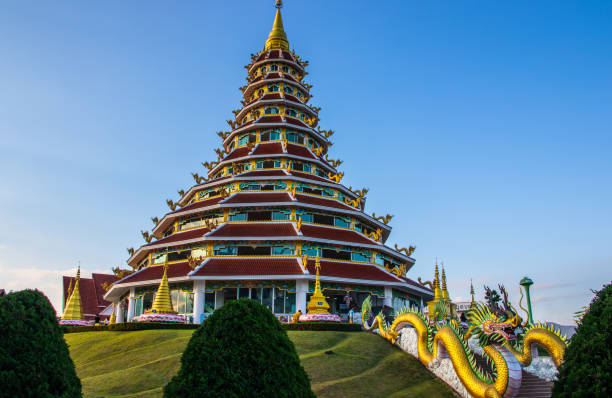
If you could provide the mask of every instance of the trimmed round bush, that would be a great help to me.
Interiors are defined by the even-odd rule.
[[[194,332],[181,358],[181,368],[177,374],[164,389],[164,397],[314,397],[307,374],[301,365],[293,344],[290,340],[281,324],[268,309],[256,301],[248,299],[241,299],[226,303],[222,308],[214,312],[203,325]]]
[[[576,333],[572,338],[566,351],[563,364],[560,366],[558,380],[554,384],[552,396],[556,398],[585,398],[608,397],[612,396],[612,296],[612,284],[608,284],[601,290],[597,292],[586,313],[579,323]]]
[[[38,290],[24,290],[18,292],[10,293],[0,299],[0,332],[2,337],[0,341],[0,397],[82,397],[81,384],[76,374],[74,364],[69,355],[68,348],[56,318],[56,313],[46,296]]]

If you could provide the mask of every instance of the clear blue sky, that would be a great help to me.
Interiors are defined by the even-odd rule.
[[[389,244],[416,245],[416,264],[408,276],[431,279],[436,256],[446,264],[452,297],[467,299],[471,277],[480,296],[483,284],[505,283],[514,302],[518,301],[518,281],[526,274],[534,280],[535,318],[571,323],[572,313],[589,302],[593,290],[612,280],[612,23],[612,3],[591,1],[488,2],[482,1],[288,1],[283,9],[285,26],[292,47],[310,63],[308,82],[314,85],[312,104],[323,107],[321,127],[336,130],[331,157],[344,159],[345,184],[369,189],[367,212],[394,214]],[[0,12],[0,205],[0,288],[39,287],[58,305],[60,277],[80,261],[86,273],[126,263],[126,247],[142,245],[140,231],[152,228],[150,218],[167,212],[165,200],[193,184],[190,171],[203,172],[200,161],[211,160],[220,141],[214,132],[225,129],[232,110],[238,107],[249,54],[262,48],[274,16],[273,0],[220,2],[212,1],[3,2]]]

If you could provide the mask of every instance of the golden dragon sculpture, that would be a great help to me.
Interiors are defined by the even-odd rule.
[[[395,345],[402,329],[406,327],[413,328],[416,334],[417,356],[421,363],[429,367],[437,367],[441,359],[448,356],[459,379],[469,394],[477,398],[490,398],[513,397],[518,393],[522,379],[519,362],[527,367],[531,362],[534,346],[540,346],[548,351],[557,367],[562,363],[567,343],[566,338],[551,327],[539,324],[526,327],[520,336],[520,342],[514,334],[517,323],[492,313],[486,305],[477,302],[469,311],[467,317],[471,331],[477,338],[491,369],[487,371],[477,365],[473,352],[470,348],[466,336],[456,320],[446,320],[437,322],[427,318],[416,308],[402,308],[389,326],[383,314],[373,316],[371,309],[371,301],[369,296],[364,302],[362,308],[362,323],[365,329],[371,331],[378,329],[381,336]]]
[[[388,215],[384,216],[376,216],[375,213],[372,213],[372,218],[374,218],[376,220],[380,221],[385,224],[387,225],[393,217],[393,215],[386,214]]]
[[[411,245],[408,249],[404,247],[403,248],[399,248],[397,244],[395,244],[394,247],[396,251],[401,253],[402,251],[406,256],[411,257],[414,252],[416,248],[416,247]],[[421,282],[419,278],[419,283],[423,284],[425,284]]]
[[[342,172],[335,174],[330,173],[332,172],[328,172],[328,178],[333,181],[339,184],[345,174]]]

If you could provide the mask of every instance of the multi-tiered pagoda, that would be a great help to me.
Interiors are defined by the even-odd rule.
[[[147,243],[136,250],[130,250],[129,265],[136,271],[113,284],[104,297],[115,304],[117,322],[131,321],[152,308],[156,291],[166,270],[173,310],[198,324],[227,300],[248,297],[260,301],[278,315],[287,319],[298,310],[305,312],[308,299],[314,290],[315,258],[319,255],[321,288],[330,306],[329,311],[345,318],[350,308],[359,308],[366,297],[372,294],[374,307],[386,305],[397,308],[406,304],[419,305],[432,298],[432,290],[405,277],[415,261],[411,256],[414,248],[400,249],[384,245],[392,229],[387,224],[390,218],[371,216],[364,212],[366,189],[354,190],[341,184],[343,173],[337,169],[341,161],[329,159],[330,137],[334,132],[319,128],[318,108],[310,104],[312,86],[304,81],[308,63],[291,51],[283,24],[278,0],[274,24],[262,51],[251,56],[241,107],[228,122],[231,131],[217,133],[222,141],[216,161],[202,163],[208,170],[206,177],[193,173],[196,183],[186,191],[179,191],[180,199],[167,201],[171,211],[160,219],[154,218],[155,226],[152,231],[143,233]]]

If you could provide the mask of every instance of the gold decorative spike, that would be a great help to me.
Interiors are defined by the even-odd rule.
[[[156,293],[152,308],[150,312],[154,313],[165,314],[177,314],[173,309],[170,294],[169,288],[168,284],[167,273],[168,264],[166,263],[163,267],[164,272],[159,286]]]
[[[333,181],[337,183],[339,183],[343,177],[344,175],[344,173],[342,172],[335,174],[330,173],[332,172],[328,172],[328,178]]]
[[[302,254],[302,265],[304,270],[308,269],[307,268],[308,254],[304,254],[303,256]]]
[[[269,35],[265,45],[265,51],[268,51],[274,49],[286,50],[287,52],[289,49],[289,43],[287,39],[287,36],[284,30],[280,8],[282,8],[282,1],[278,0],[276,2],[276,7],[277,9],[272,29]]]
[[[113,302],[112,307],[112,313],[109,320],[109,324],[116,324],[116,306],[115,302]]]
[[[321,287],[320,285],[319,274],[321,266],[320,264],[319,255],[317,254],[315,265],[316,275],[315,286],[315,290],[309,301],[307,305],[307,314],[329,314],[329,309],[330,307],[322,293]]]
[[[141,231],[141,233],[144,239],[147,243],[150,243],[152,240],[154,236],[147,231],[148,232]]]
[[[297,187],[297,185],[293,185],[290,191],[290,194],[293,199],[295,199],[296,195]]]
[[[79,286],[80,278],[80,268],[79,266],[76,276],[73,290],[69,298],[62,316],[62,320],[84,320],[83,315],[81,301]]]
[[[324,148],[322,147],[317,147],[319,148],[315,148],[314,151],[313,151],[316,156],[320,157],[322,154],[324,150]]]
[[[380,221],[385,224],[388,224],[389,222],[393,217],[393,215],[386,214],[388,215],[384,216],[376,216],[375,213],[372,213],[372,217],[376,220]]]
[[[175,211],[178,205],[178,203],[175,203],[173,200],[169,199],[165,201],[166,202],[169,208],[173,211]]]
[[[66,308],[69,299],[72,293],[72,279],[69,280],[69,286],[66,295],[66,297],[64,305]]]
[[[442,263],[442,296],[444,300],[450,300],[449,295],[447,288],[446,278],[445,269]]]
[[[440,284],[439,273],[437,261],[436,262],[435,266],[434,281],[434,300],[438,300],[439,301],[441,297],[441,293]]]
[[[299,217],[297,222],[296,224],[296,228],[299,233],[301,230],[302,221],[302,217]]]

